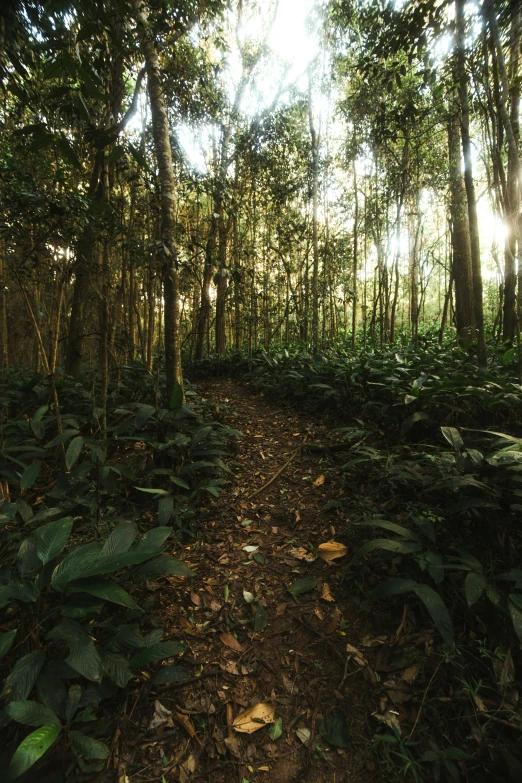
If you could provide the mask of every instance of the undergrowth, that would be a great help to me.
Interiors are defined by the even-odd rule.
[[[0,386],[0,606],[3,611],[0,639],[0,662],[4,683],[1,695],[0,725],[11,756],[8,779],[18,778],[59,746],[63,779],[70,781],[102,770],[111,750],[104,741],[123,704],[125,689],[131,681],[166,683],[186,677],[186,670],[174,662],[186,647],[174,630],[164,628],[160,617],[154,614],[155,594],[164,581],[190,576],[192,570],[172,554],[182,540],[195,534],[200,504],[209,496],[218,496],[228,470],[223,460],[229,442],[238,433],[211,419],[209,408],[188,391],[186,404],[178,387],[166,405],[161,400],[161,384],[137,364],[125,367],[110,385],[105,409],[91,380],[57,379],[58,411],[48,378],[14,370]]]
[[[490,344],[488,371],[480,372],[469,354],[451,344],[441,345],[425,337],[416,348],[404,342],[386,350],[329,349],[314,357],[303,347],[284,347],[268,352],[208,359],[193,368],[196,375],[222,374],[244,378],[252,388],[310,415],[321,415],[337,427],[338,444],[330,454],[330,471],[342,478],[344,493],[328,501],[324,510],[346,509],[350,519],[344,534],[354,554],[342,577],[345,589],[362,610],[395,622],[399,633],[389,649],[381,648],[381,672],[372,673],[381,708],[371,746],[386,779],[424,781],[519,781],[522,773],[522,712],[518,695],[522,632],[522,584],[520,516],[522,509],[522,396],[513,349]]]

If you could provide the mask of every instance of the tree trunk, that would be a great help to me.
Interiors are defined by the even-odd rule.
[[[518,77],[520,54],[520,28],[521,14],[519,10],[515,11],[512,21],[509,72],[508,76],[495,10],[492,3],[488,2],[486,6],[487,17],[496,56],[501,85],[498,96],[498,109],[504,127],[508,147],[506,208],[508,233],[505,244],[504,281],[504,314],[503,337],[511,343],[515,338],[517,317],[516,302],[517,246],[520,240],[520,184],[521,168],[518,151],[520,136],[519,114],[520,108],[520,83]],[[510,112],[506,103],[509,95]]]
[[[457,115],[449,120],[448,129],[449,165],[450,197],[449,206],[451,230],[452,258],[452,274],[455,284],[456,306],[456,325],[459,344],[464,347],[469,346],[473,336],[474,329],[472,285],[471,252],[466,194],[463,177],[461,172],[460,129]]]
[[[319,292],[318,288],[319,276],[319,256],[318,233],[318,189],[319,167],[319,137],[314,123],[312,101],[311,76],[311,69],[309,65],[308,72],[308,104],[309,126],[311,142],[312,164],[312,238],[313,263],[311,288],[312,304],[312,343],[313,351],[317,353],[319,346]]]
[[[175,222],[174,207],[176,200],[176,190],[173,167],[168,120],[162,88],[159,56],[155,46],[154,35],[149,22],[147,11],[143,0],[131,0],[136,16],[140,46],[146,64],[147,74],[147,86],[151,109],[153,137],[158,168],[161,196],[161,235],[163,246],[164,261],[162,266],[164,293],[164,331],[166,387],[168,401],[177,384],[183,385],[181,362],[181,352],[179,322],[179,282],[177,249],[175,242]]]
[[[468,76],[466,70],[465,37],[465,19],[464,14],[465,0],[456,0],[456,37],[457,67],[459,86],[459,95],[461,107],[461,127],[464,164],[464,178],[467,197],[470,237],[475,329],[477,340],[477,354],[478,364],[481,369],[487,369],[487,353],[484,328],[483,307],[483,294],[480,247],[475,187],[473,178],[469,114],[468,85]]]
[[[357,278],[358,272],[358,233],[359,211],[359,206],[357,184],[357,177],[355,160],[355,156],[352,162],[353,185],[355,208],[353,234],[353,298],[352,323],[351,346],[355,349],[356,339],[357,319],[358,297],[358,282]]]

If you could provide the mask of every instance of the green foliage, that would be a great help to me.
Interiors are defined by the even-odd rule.
[[[11,498],[0,501],[0,523],[5,535],[4,563],[0,575],[0,604],[10,608],[11,629],[0,635],[0,656],[10,656],[21,616],[39,631],[39,642],[33,650],[25,639],[22,655],[15,659],[3,658],[11,666],[3,685],[4,719],[38,729],[23,740],[13,756],[10,775],[19,776],[49,750],[62,732],[80,759],[106,760],[109,747],[86,733],[88,711],[123,688],[143,670],[180,655],[187,647],[182,641],[163,640],[161,627],[141,632],[150,623],[138,597],[150,582],[172,575],[189,577],[192,569],[169,553],[179,537],[194,533],[195,510],[191,504],[202,496],[219,495],[227,469],[223,461],[229,440],[238,434],[208,419],[206,408],[193,402],[166,409],[150,402],[154,391],[141,370],[129,367],[111,398],[107,418],[107,431],[100,433],[95,398],[76,381],[59,381],[63,433],[58,432],[54,406],[41,403],[48,394],[45,380],[14,373],[0,390],[4,414],[0,452],[0,477],[11,484]],[[189,675],[182,667],[170,665],[159,668],[158,682],[173,682]],[[154,467],[145,471],[144,487],[135,484],[144,471],[136,463],[150,454]],[[150,506],[159,497],[158,526],[151,526]],[[18,413],[33,408],[32,418]],[[45,484],[39,488],[40,477],[45,475]]]

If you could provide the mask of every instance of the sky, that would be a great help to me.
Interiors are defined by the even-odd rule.
[[[309,14],[314,5],[314,0],[279,0],[278,12],[268,40],[273,56],[271,65],[263,70],[261,77],[256,80],[244,97],[242,111],[246,114],[252,116],[270,105],[280,86],[281,76],[287,68],[284,80],[285,87],[295,84],[301,90],[306,90],[307,80],[306,71],[308,64],[318,52],[317,36],[310,30],[307,22]],[[202,173],[206,168],[204,151],[210,149],[211,128],[203,127],[197,132],[187,126],[178,126],[177,131],[178,139],[192,165]],[[231,50],[230,65],[226,80],[229,86],[230,99],[233,100],[240,73],[240,60],[238,51]],[[260,17],[255,17],[249,21],[247,28],[244,32],[255,39],[261,37]]]

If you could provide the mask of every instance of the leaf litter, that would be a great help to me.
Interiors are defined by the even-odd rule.
[[[356,783],[367,779],[367,768],[358,754],[346,752],[353,736],[367,736],[368,717],[399,728],[405,716],[389,697],[426,684],[412,659],[397,672],[379,703],[379,684],[374,672],[376,655],[385,642],[394,643],[395,628],[387,628],[358,610],[338,580],[339,564],[349,550],[335,535],[342,530],[349,511],[335,501],[343,491],[323,459],[302,449],[294,457],[297,432],[323,443],[333,435],[324,425],[304,425],[296,414],[274,408],[264,397],[255,396],[227,380],[206,385],[212,400],[230,400],[223,415],[243,432],[253,431],[271,446],[263,448],[265,460],[248,434],[238,443],[234,474],[218,501],[211,501],[196,544],[189,547],[193,576],[188,582],[169,580],[154,602],[167,632],[182,630],[188,647],[177,667],[162,666],[177,670],[145,686],[136,683],[134,715],[144,714],[147,733],[154,732],[153,742],[127,741],[124,768],[128,777],[146,766],[143,783],[161,779],[166,765],[184,783],[213,779],[213,783],[228,783],[230,776],[225,763],[230,756],[238,766],[239,780],[290,783],[299,773],[302,783],[315,782],[314,766],[325,763],[339,781],[348,776]],[[406,627],[399,642],[403,649],[416,648],[410,627]],[[284,470],[262,491],[249,501],[252,491],[263,487],[282,466]],[[331,500],[332,510],[321,510]],[[303,476],[317,477],[311,481],[302,481]]]

